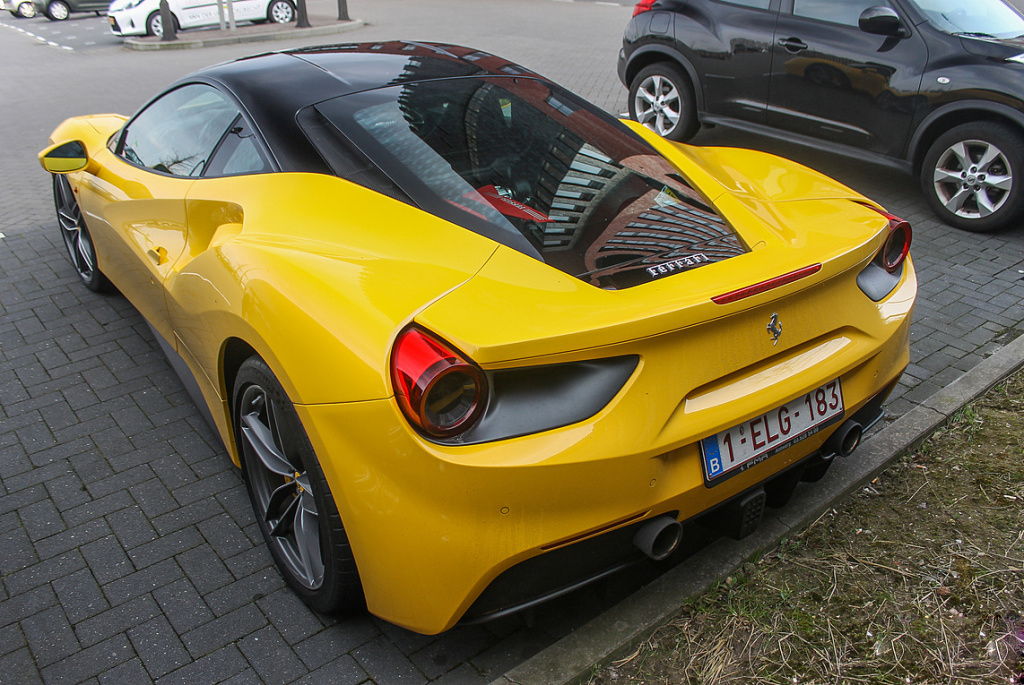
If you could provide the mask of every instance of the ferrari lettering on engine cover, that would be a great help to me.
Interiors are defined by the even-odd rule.
[[[652,277],[657,277],[670,274],[706,263],[710,261],[708,257],[702,253],[698,253],[646,268],[648,272]]]

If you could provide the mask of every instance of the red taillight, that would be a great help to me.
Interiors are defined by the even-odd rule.
[[[728,304],[789,284],[818,272],[822,268],[820,263],[805,267],[789,273],[749,286],[720,295],[711,298],[716,304]]]
[[[486,395],[486,380],[482,371],[438,339],[416,328],[410,328],[399,335],[393,350],[391,360],[391,373],[396,398],[406,418],[416,427],[433,437],[450,437],[468,429],[483,411]]]
[[[910,250],[912,239],[912,230],[909,222],[886,212],[881,212],[889,221],[889,232],[882,251],[882,264],[889,273],[893,273],[898,270],[908,255]]]
[[[634,17],[644,12],[650,11],[656,0],[641,0],[634,7],[633,15]]]

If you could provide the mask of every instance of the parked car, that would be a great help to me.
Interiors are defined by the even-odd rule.
[[[107,13],[113,34],[123,36],[162,35],[162,21],[159,9],[160,0],[114,0],[110,5]],[[295,7],[290,0],[233,0],[233,10],[236,21],[288,23],[296,18]],[[175,20],[176,30],[217,25],[220,19],[216,0],[169,0],[169,7]]]
[[[131,118],[106,114],[69,119],[55,130],[39,159],[52,177],[59,231],[79,280],[94,291],[113,285],[140,311],[243,474],[259,527],[286,581],[319,612],[357,606],[414,631],[437,634],[462,619],[499,616],[636,563],[670,557],[687,526],[701,525],[742,538],[756,527],[765,505],[782,506],[800,482],[821,479],[835,454],[850,455],[908,363],[910,320],[916,289],[910,226],[865,197],[800,165],[755,151],[674,146],[638,124],[621,122],[522,66],[468,47],[398,42],[300,48],[209,67],[170,86]]]
[[[892,165],[919,176],[928,204],[944,222],[965,230],[983,232],[1022,224],[1024,203],[1024,16],[1003,0],[850,0],[842,2],[815,0],[641,0],[626,28],[618,65],[619,78],[629,89],[629,115],[671,140],[686,141],[702,126],[730,126]]]
[[[37,12],[43,14],[52,21],[62,21],[68,19],[72,12],[93,12],[98,16],[106,12],[109,4],[108,0],[35,0]]]
[[[0,7],[5,10],[9,11],[12,16],[19,18],[33,18],[38,12],[33,0],[0,0]]]

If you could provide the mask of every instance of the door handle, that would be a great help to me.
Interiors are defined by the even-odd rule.
[[[808,49],[808,45],[798,38],[794,37],[779,39],[778,44],[783,47],[788,51],[792,53],[800,52],[800,51]]]
[[[147,255],[158,267],[168,261],[167,250],[163,247],[157,247],[147,250]]]

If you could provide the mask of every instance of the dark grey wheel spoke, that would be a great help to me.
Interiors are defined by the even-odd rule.
[[[292,480],[285,483],[276,489],[270,498],[264,518],[273,536],[280,537],[288,535],[292,530],[292,518],[301,501],[297,494],[296,481]]]
[[[294,529],[295,539],[300,559],[301,569],[305,577],[307,584],[311,587],[319,585],[323,578],[324,568],[321,556],[319,528],[316,513],[301,505],[295,513]]]
[[[88,281],[93,278],[96,262],[91,242],[85,230],[81,212],[67,179],[63,176],[56,176],[54,180],[54,197],[59,226],[69,256],[76,270],[82,279]]]
[[[240,417],[242,446],[246,459],[247,473],[258,515],[271,543],[283,559],[282,563],[293,577],[309,589],[317,589],[323,582],[324,574],[316,500],[309,479],[300,460],[293,464],[288,457],[295,447],[288,441],[293,438],[288,429],[280,423],[278,413],[283,411],[261,386],[251,385],[243,392],[240,402]]]
[[[257,412],[252,412],[242,416],[243,426],[242,431],[243,435],[265,468],[278,475],[292,477],[296,471],[284,457],[276,443],[271,428],[264,424]]]

